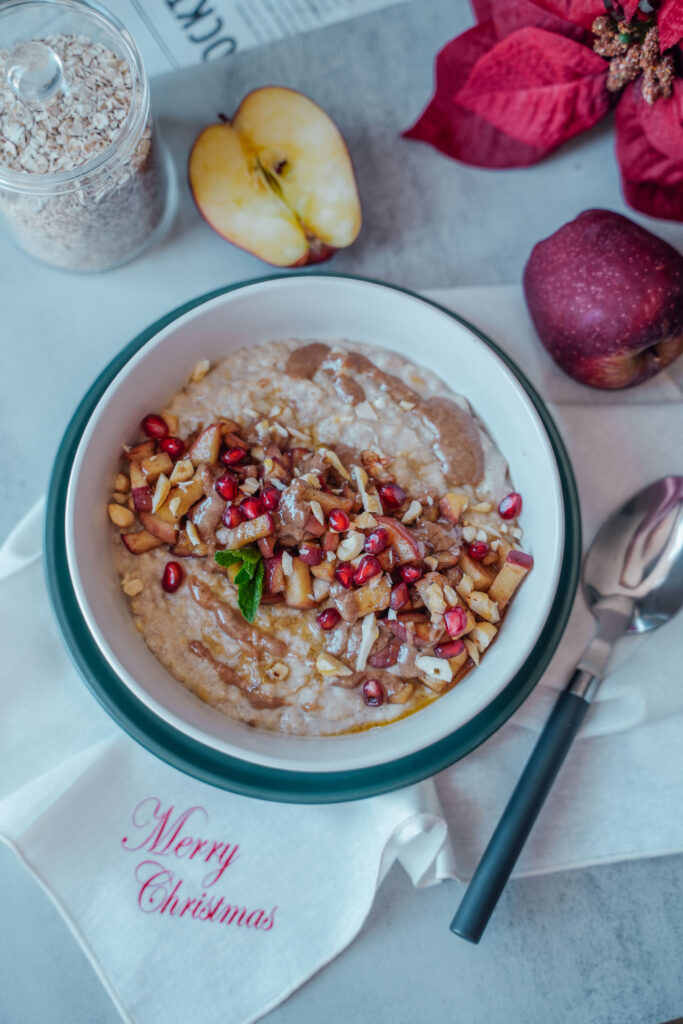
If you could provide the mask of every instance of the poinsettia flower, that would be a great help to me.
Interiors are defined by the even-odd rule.
[[[471,0],[477,24],[447,44],[436,57],[436,93],[416,124],[403,134],[408,138],[428,142],[449,156],[476,166],[499,168],[525,166],[537,162],[572,137],[592,127],[616,105],[616,149],[626,201],[636,209],[653,216],[683,220],[683,80],[676,78],[661,89],[657,77],[659,65],[648,68],[648,93],[645,97],[638,54],[654,15],[639,12],[639,0],[623,0],[613,22],[606,18],[604,0]],[[670,59],[659,55],[678,47],[683,39],[683,0],[662,0],[656,11],[659,51],[655,38],[653,62]],[[605,38],[623,40],[623,24],[629,43],[612,59],[595,52],[597,26],[609,34]],[[628,66],[631,56],[636,60],[635,71]],[[666,71],[671,78],[673,65],[669,62]]]

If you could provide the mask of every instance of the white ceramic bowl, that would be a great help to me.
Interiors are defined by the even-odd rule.
[[[103,656],[121,681],[154,715],[212,751],[269,769],[329,773],[371,768],[420,751],[453,733],[488,706],[527,661],[548,617],[558,585],[565,542],[565,521],[562,488],[555,452],[537,410],[518,379],[494,350],[470,329],[443,310],[407,292],[361,279],[316,274],[268,279],[231,290],[201,304],[161,329],[123,366],[99,400],[81,436],[69,480],[66,507],[66,538],[68,565],[80,611]],[[534,556],[535,567],[512,604],[497,642],[461,684],[426,708],[392,725],[357,734],[323,738],[287,736],[250,728],[211,709],[177,683],[149,651],[134,626],[110,559],[111,533],[106,507],[121,443],[129,440],[144,413],[163,406],[183,384],[197,359],[220,360],[234,349],[285,337],[310,338],[342,337],[390,349],[438,373],[453,389],[466,396],[509,462],[513,483],[523,496],[524,548]]]

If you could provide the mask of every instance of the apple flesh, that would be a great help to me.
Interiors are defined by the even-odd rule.
[[[683,256],[658,237],[623,216],[607,210],[587,210],[534,247],[524,272],[524,291],[529,311],[543,345],[564,371],[582,383],[601,389],[616,389],[634,386],[666,368],[683,350]]]
[[[286,268],[327,260],[336,250],[351,245],[361,227],[361,211],[354,173],[347,148],[337,126],[320,107],[299,92],[279,87],[265,87],[246,95],[233,119],[207,127],[194,142],[189,161],[189,185],[200,213],[220,236],[274,265]]]

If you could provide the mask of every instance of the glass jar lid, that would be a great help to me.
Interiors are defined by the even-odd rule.
[[[140,53],[126,29],[115,16],[100,6],[78,0],[13,0],[0,6],[0,186],[20,192],[42,193],[79,187],[84,178],[107,172],[129,158],[137,143],[149,117],[149,89]]]

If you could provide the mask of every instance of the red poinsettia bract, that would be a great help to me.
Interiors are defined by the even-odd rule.
[[[492,168],[520,167],[536,163],[567,140],[595,125],[616,103],[616,150],[625,198],[632,207],[651,216],[683,220],[683,79],[676,76],[663,97],[645,99],[640,68],[619,78],[609,60],[593,51],[595,18],[606,21],[604,0],[471,0],[478,23],[446,45],[437,56],[435,95],[415,125],[404,136],[429,143],[446,154],[471,165]],[[672,67],[682,67],[683,0],[663,0],[645,23],[637,0],[623,0],[614,17],[615,38],[642,42],[648,25],[656,23],[659,51]],[[625,43],[617,60],[627,64],[638,53]]]

